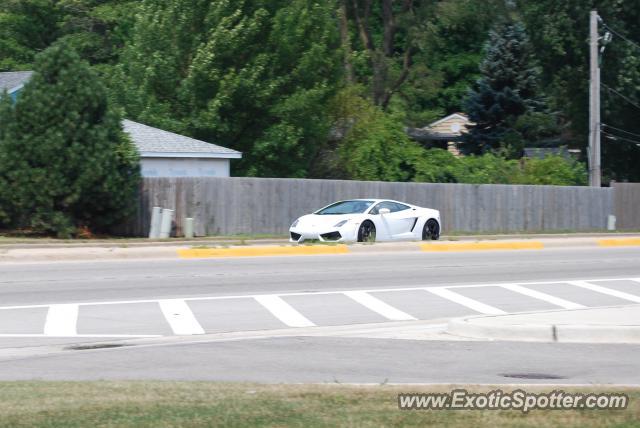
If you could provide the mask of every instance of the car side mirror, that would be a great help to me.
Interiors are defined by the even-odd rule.
[[[382,209],[378,209],[380,210],[378,211],[380,215],[390,214],[388,213],[390,213],[390,209],[386,208],[380,208]]]

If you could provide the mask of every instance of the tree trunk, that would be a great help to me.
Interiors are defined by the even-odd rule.
[[[340,0],[338,13],[339,17],[339,22],[341,41],[343,52],[343,63],[347,82],[350,84],[354,82],[353,67],[351,63],[351,57],[352,51],[348,25],[347,10],[347,0]]]

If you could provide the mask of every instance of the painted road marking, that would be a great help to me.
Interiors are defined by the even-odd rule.
[[[567,283],[583,288],[598,292],[604,294],[616,297],[621,299],[630,301],[640,303],[640,297],[638,296],[616,290],[593,284],[589,283],[585,281],[566,281]]]
[[[145,338],[164,337],[161,335],[148,335],[126,334],[77,334],[72,337],[79,338]],[[6,334],[2,333],[4,334],[0,334],[0,338],[54,338],[58,336],[54,336],[45,334],[24,334],[20,333],[16,334]],[[61,337],[69,337],[67,334]]]
[[[224,248],[182,249],[177,250],[178,256],[183,259],[202,258],[241,257],[275,256],[306,255],[339,254],[345,254],[350,252],[348,247],[342,243],[337,245],[323,245],[287,246],[253,246]]]
[[[566,309],[581,309],[586,308],[586,306],[563,299],[541,292],[537,291],[515,284],[508,284],[506,285],[502,285],[501,287],[533,298],[547,302]]]
[[[179,299],[167,299],[158,301],[161,310],[165,318],[176,335],[190,335],[205,334],[205,332],[193,314],[185,300]]]
[[[500,315],[508,313],[492,306],[488,305],[467,297],[443,287],[430,287],[423,289],[436,295],[459,304],[467,307],[477,312],[490,315]]]
[[[348,291],[343,293],[358,303],[377,313],[390,320],[396,321],[417,320],[416,318],[400,310],[365,292],[359,291]]]
[[[77,304],[56,304],[49,307],[44,327],[44,335],[49,336],[77,336],[77,321],[79,308]]]
[[[598,245],[601,247],[610,247],[633,246],[640,246],[640,238],[619,238],[617,239],[601,239],[597,241]]]
[[[496,250],[537,250],[544,249],[544,244],[539,241],[523,241],[501,242],[481,241],[483,242],[466,242],[444,243],[433,243],[421,244],[421,250],[427,252],[469,251]]]
[[[253,299],[264,307],[277,319],[291,327],[310,327],[316,325],[283,299],[290,296],[304,296],[343,295],[385,317],[394,320],[414,320],[414,317],[384,302],[384,298],[373,297],[370,293],[411,291],[425,291],[483,314],[504,314],[508,312],[456,293],[456,289],[465,288],[500,287],[568,309],[576,309],[587,307],[552,295],[530,289],[529,286],[544,284],[572,284],[582,288],[620,298],[631,302],[640,303],[640,296],[607,288],[591,283],[597,281],[633,281],[640,282],[640,278],[602,278],[574,281],[545,281],[497,284],[493,283],[439,286],[433,287],[406,287],[375,289],[284,293],[269,295],[250,295],[195,297],[187,297],[180,299],[154,299],[81,303],[24,305],[0,307],[0,310],[44,308],[48,310],[43,334],[16,334],[12,333],[0,334],[0,338],[57,337],[118,338],[159,337],[163,335],[147,334],[77,334],[78,306],[89,305],[110,305],[144,303],[160,304],[162,311],[175,334],[201,334],[206,333],[191,311],[187,302],[198,301],[220,301],[230,299]]]
[[[565,284],[572,281],[560,280],[552,281],[537,281],[499,284],[493,283],[467,284],[439,286],[439,287],[453,290],[461,288],[476,288],[502,286],[513,284],[522,286],[552,284]],[[140,299],[135,300],[100,301],[96,302],[76,302],[72,303],[80,306],[91,305],[114,305],[144,303],[157,303],[160,299]],[[246,298],[253,299],[261,295],[249,294],[243,295],[217,296],[189,297],[185,297],[181,300],[189,301],[225,300]],[[426,289],[424,285],[422,286],[372,289],[364,289],[356,290],[368,293],[390,292],[401,291],[414,291]],[[276,295],[282,297],[295,296],[308,296],[321,295],[344,294],[344,290],[338,291],[324,291],[302,292],[279,293]],[[0,307],[0,310],[43,308],[49,308],[52,304],[35,304],[31,305],[24,305],[6,306]],[[600,281],[604,282],[613,281],[625,281],[634,280],[640,282],[640,278],[596,278],[594,279],[579,280],[582,282],[587,282]]]
[[[312,327],[316,325],[309,320],[277,295],[263,295],[259,296],[254,296],[255,300],[263,306],[277,318],[289,327]]]

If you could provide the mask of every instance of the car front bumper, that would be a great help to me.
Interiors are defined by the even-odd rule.
[[[295,242],[300,243],[306,240],[317,240],[323,242],[353,242],[357,241],[357,226],[349,225],[349,226],[337,228],[333,227],[325,229],[312,229],[297,227],[290,228],[289,233],[290,242]]]

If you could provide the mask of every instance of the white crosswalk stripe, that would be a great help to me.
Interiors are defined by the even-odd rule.
[[[640,303],[640,296],[638,296],[616,290],[608,288],[594,284],[584,281],[567,281],[567,283],[573,285],[590,290],[622,299],[638,303]]]
[[[588,296],[597,293],[621,299],[620,306],[626,302],[640,303],[640,278],[612,278],[614,279],[564,280],[523,283],[462,284],[428,287],[424,286],[358,290],[327,290],[312,292],[296,292],[264,295],[200,296],[166,299],[156,299],[5,306],[0,306],[0,338],[76,337],[115,338],[154,337],[168,334],[167,323],[173,335],[194,335],[225,331],[240,331],[279,328],[279,321],[287,327],[315,327],[314,318],[319,326],[377,322],[374,313],[390,321],[426,320],[469,315],[473,313],[492,315],[508,314],[505,308],[515,308],[508,311],[529,311],[540,308],[540,301],[560,308],[571,310],[597,306],[599,300]],[[139,319],[127,312],[135,303],[156,305],[153,311],[141,312]],[[498,287],[513,292],[506,301],[504,295],[495,292]],[[554,284],[543,292],[535,288],[542,284]],[[587,305],[573,302],[574,297],[577,301],[592,301]],[[555,289],[559,295],[572,296],[567,299],[556,297]],[[467,296],[467,290],[473,290],[473,298]],[[633,282],[637,284],[638,292],[634,292]],[[608,286],[597,285],[606,281]]]
[[[538,299],[547,302],[566,309],[581,309],[586,307],[580,304],[576,303],[528,288],[515,284],[506,284],[501,287],[536,299]]]
[[[165,318],[176,335],[188,335],[205,334],[204,330],[196,319],[191,310],[185,301],[180,299],[168,299],[159,301],[160,308]]]
[[[467,297],[443,287],[430,287],[423,289],[441,297],[456,303],[467,307],[477,312],[490,315],[499,315],[506,314],[506,312],[502,310]]]
[[[289,327],[312,327],[316,325],[309,320],[281,298],[276,295],[262,295],[260,296],[255,296],[255,300],[263,306],[277,318]]]
[[[77,304],[57,304],[55,305],[51,305],[48,310],[44,327],[44,335],[49,336],[77,336],[77,323],[79,308]]]
[[[344,293],[344,294],[358,303],[377,313],[390,320],[399,321],[416,320],[416,318],[400,310],[365,292],[359,291],[349,291]]]

